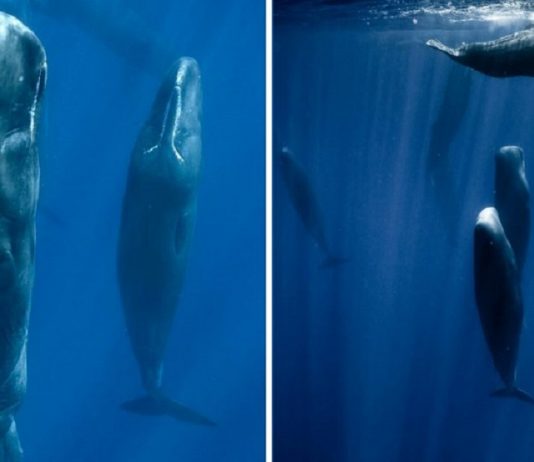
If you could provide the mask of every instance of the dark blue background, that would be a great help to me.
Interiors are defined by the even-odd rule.
[[[115,270],[116,240],[127,166],[136,135],[148,114],[160,80],[117,55],[108,45],[69,19],[30,10],[25,18],[46,46],[49,63],[48,82],[41,134],[42,189],[38,220],[36,281],[33,299],[28,362],[29,377],[27,397],[16,419],[27,461],[51,462],[128,461],[259,461],[264,459],[264,90],[264,4],[259,1],[161,1],[121,3],[141,16],[158,36],[180,55],[191,55],[199,61],[203,77],[203,168],[198,201],[198,218],[185,286],[167,351],[164,387],[174,398],[217,422],[217,428],[198,427],[164,418],[141,417],[119,411],[119,404],[142,393],[137,367],[130,350],[119,302]],[[90,1],[97,6],[119,4],[115,11],[117,22],[125,20],[119,2]],[[129,50],[130,60],[135,57],[136,49]]]
[[[351,256],[351,263],[333,270],[319,269],[322,256],[297,217],[281,179],[275,170],[274,195],[274,453],[276,462],[356,461],[361,462],[529,462],[534,454],[534,408],[520,401],[492,399],[488,394],[500,384],[483,337],[474,300],[473,286],[472,235],[475,218],[482,208],[492,204],[495,150],[505,144],[520,144],[525,150],[528,178],[534,186],[534,78],[493,79],[473,72],[464,117],[451,141],[449,155],[451,168],[441,203],[430,185],[427,158],[433,123],[442,106],[447,78],[455,64],[423,45],[428,38],[438,38],[449,44],[498,37],[514,29],[483,24],[451,24],[441,21],[439,27],[404,20],[366,24],[357,20],[311,20],[309,15],[302,21],[279,17],[274,27],[274,118],[275,144],[288,146],[310,175],[324,212],[328,234],[337,254]],[[524,275],[525,322],[518,366],[518,385],[534,393],[534,296],[533,289],[534,247],[531,243]]]

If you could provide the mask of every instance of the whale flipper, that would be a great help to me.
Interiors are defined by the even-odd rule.
[[[437,40],[433,39],[431,39],[426,42],[426,45],[432,48],[434,48],[444,53],[453,58],[453,59],[458,57],[460,53],[457,49],[454,49],[445,45],[441,42]]]
[[[514,387],[509,387],[498,389],[491,393],[491,397],[506,397],[515,398],[528,403],[534,404],[534,398],[528,393],[522,390],[517,387],[513,386]]]
[[[155,416],[167,415],[177,420],[194,424],[208,426],[215,426],[215,423],[206,417],[182,405],[168,397],[160,393],[144,395],[143,397],[122,403],[121,409],[133,413],[142,415]]]

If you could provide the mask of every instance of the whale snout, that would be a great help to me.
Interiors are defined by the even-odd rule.
[[[477,225],[479,224],[483,225],[484,224],[494,223],[495,221],[499,219],[497,210],[493,207],[486,207],[478,214],[477,221]]]
[[[187,166],[188,171],[197,172],[200,164],[201,150],[201,118],[202,102],[201,77],[198,64],[195,59],[188,57],[182,57],[174,64],[163,81],[154,102],[153,107],[142,136],[142,151],[152,157],[156,156],[169,163],[173,166]]]
[[[165,148],[172,150],[179,161],[185,161],[192,158],[196,160],[200,155],[200,136],[201,126],[200,122],[202,102],[201,79],[198,64],[193,58],[186,57],[179,59],[169,77],[171,81],[168,90],[165,113],[162,123],[160,145]]]
[[[498,212],[494,207],[487,207],[480,212],[477,218],[475,229],[475,233],[478,235],[483,234],[491,237],[501,232],[502,228]]]
[[[518,146],[504,146],[499,149],[496,155],[496,160],[497,168],[501,167],[505,167],[512,168],[516,170],[522,167],[524,163],[524,153],[522,149]]]
[[[277,161],[281,164],[287,164],[291,162],[291,158],[292,154],[290,150],[285,145],[282,149],[278,150],[275,151],[275,156]]]
[[[197,62],[194,58],[188,57],[183,57],[176,63],[174,90],[177,94],[177,111],[180,115],[180,121],[185,123],[196,124],[200,124],[202,104],[201,77],[199,67]],[[169,96],[172,100],[173,95]]]

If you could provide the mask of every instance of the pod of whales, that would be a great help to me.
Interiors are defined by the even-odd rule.
[[[285,184],[292,203],[298,215],[302,221],[306,229],[325,256],[321,267],[334,267],[347,262],[348,258],[337,257],[332,252],[326,237],[325,226],[321,209],[310,180],[302,167],[298,163],[288,148],[284,147],[277,155],[283,180]]]
[[[498,211],[501,222],[514,253],[519,273],[521,274],[524,266],[529,240],[531,226],[530,213],[530,198],[529,187],[525,173],[525,163],[523,150],[516,146],[505,146],[498,151],[495,157],[495,206]]]
[[[123,404],[125,410],[148,415],[166,414],[179,419],[209,425],[208,420],[166,397],[162,390],[163,358],[184,279],[187,259],[195,221],[197,198],[196,192],[201,160],[201,81],[198,65],[193,58],[182,58],[173,67],[162,83],[147,121],[140,132],[131,157],[123,206],[118,248],[118,278],[126,324],[134,354],[139,366],[143,385],[147,396]]]
[[[504,388],[494,391],[491,396],[504,397],[513,397],[534,404],[534,398],[524,391],[519,389],[516,384],[516,368],[518,356],[520,337],[523,325],[523,306],[518,269],[512,248],[507,238],[496,209],[489,207],[481,211],[477,219],[474,231],[474,274],[476,303],[485,338],[493,360],[494,365],[504,384]]]
[[[534,76],[534,28],[528,29],[508,35],[493,41],[469,43],[465,43],[457,48],[451,48],[436,40],[427,40],[427,45],[447,55],[453,60],[484,74],[495,77]]]
[[[39,162],[36,144],[37,128],[41,103],[46,81],[46,57],[44,49],[36,35],[17,19],[4,13],[0,13],[0,217],[0,310],[2,314],[0,325],[0,460],[4,462],[16,462],[22,460],[22,453],[14,419],[14,415],[24,396],[26,389],[26,351],[34,272],[35,242],[35,219],[39,188]]]

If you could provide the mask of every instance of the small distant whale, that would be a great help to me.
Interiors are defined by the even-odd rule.
[[[477,307],[485,338],[491,354],[494,365],[506,387],[492,392],[492,396],[503,397],[513,397],[534,404],[534,399],[528,393],[516,387],[516,369],[521,331],[523,324],[523,305],[520,284],[520,280],[513,251],[507,239],[496,209],[491,206],[481,211],[477,219],[474,232],[474,268],[475,292]]]
[[[534,27],[508,35],[493,41],[464,44],[457,48],[451,48],[436,40],[427,40],[427,45],[444,53],[457,62],[489,76],[495,77],[534,76]]]
[[[469,69],[458,66],[450,66],[447,71],[448,75],[442,97],[442,101],[431,128],[431,133],[428,150],[426,157],[426,164],[427,178],[430,190],[435,197],[438,210],[443,217],[448,237],[453,241],[456,237],[461,209],[459,205],[462,201],[461,184],[457,184],[455,170],[449,154],[453,142],[459,131],[470,101],[472,73]]]
[[[522,273],[526,257],[529,240],[531,224],[530,213],[530,198],[529,187],[525,173],[525,163],[523,150],[516,146],[505,146],[498,151],[495,157],[495,206],[498,211],[501,222],[507,237],[515,254],[518,271]]]
[[[36,139],[40,108],[45,88],[47,63],[44,47],[34,33],[17,19],[0,12],[0,59],[1,63],[0,82],[0,461],[5,462],[17,462],[22,460],[22,451],[17,432],[14,416],[25,395],[27,375],[26,364],[26,352],[35,262],[35,220],[39,189],[39,163]]]
[[[131,159],[123,205],[118,247],[118,279],[127,328],[147,396],[124,404],[122,409],[146,415],[169,415],[178,419],[207,424],[208,420],[167,398],[161,390],[164,354],[183,283],[189,249],[194,227],[197,204],[197,185],[201,160],[201,80],[198,65],[193,58],[181,58],[163,82],[157,95],[147,122],[139,134]]]
[[[322,267],[333,267],[345,263],[349,259],[334,256],[327,241],[323,216],[316,195],[309,178],[302,167],[298,164],[293,155],[288,148],[284,147],[278,154],[278,158],[282,177],[287,188],[292,203],[307,230],[325,255]]]

